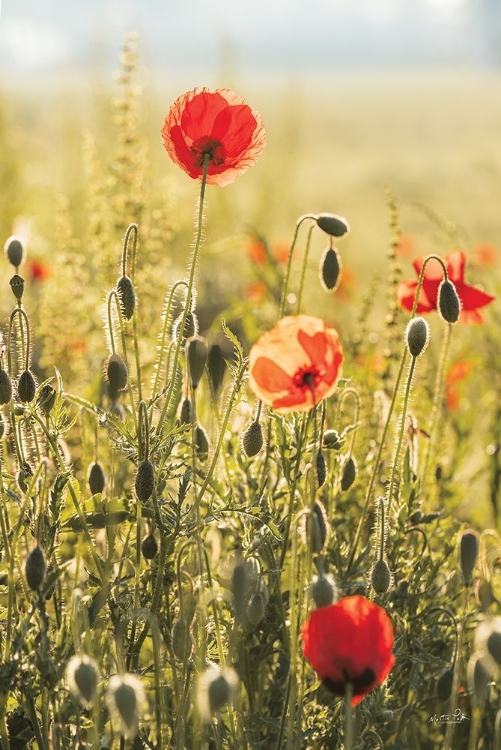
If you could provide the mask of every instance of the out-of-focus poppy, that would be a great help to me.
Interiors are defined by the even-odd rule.
[[[478,245],[473,252],[473,260],[478,266],[491,267],[495,267],[497,263],[497,249],[495,245],[486,242]]]
[[[390,673],[395,663],[395,658],[393,653],[394,637],[391,621],[385,610],[363,596],[356,595],[344,598],[335,604],[313,610],[302,628],[303,652],[324,685],[336,695],[345,696],[347,684],[351,683],[353,691],[352,706],[357,705],[375,688],[384,682]]]
[[[415,239],[411,236],[406,234],[399,234],[397,245],[395,249],[396,253],[399,257],[409,257],[415,253],[416,247],[416,243]]]
[[[253,109],[235,92],[225,89],[219,89],[212,92],[205,88],[191,90],[179,97],[170,108],[161,131],[164,145],[171,159],[193,179],[202,179],[205,157],[208,156],[207,183],[222,186],[229,184],[254,164],[264,148],[266,141],[264,125],[261,115]]]
[[[336,329],[328,327],[324,320],[307,315],[283,317],[273,329],[266,332],[251,349],[249,357],[249,384],[254,393],[267,405],[282,413],[309,410],[316,404],[333,393],[340,374],[340,369],[343,358],[342,349]]]
[[[245,289],[245,298],[249,301],[255,304],[263,302],[266,297],[268,290],[266,283],[262,281],[255,281],[250,283],[249,283]]]
[[[459,390],[459,384],[466,379],[471,372],[474,366],[473,362],[469,360],[461,360],[452,364],[449,369],[446,376],[446,400],[447,408],[451,411],[456,410],[459,406],[460,391]]]
[[[42,260],[38,258],[28,258],[26,263],[26,267],[29,275],[32,280],[36,282],[40,282],[44,281],[48,279],[51,273],[50,268],[47,263]]]
[[[466,284],[464,280],[464,269],[467,257],[463,251],[458,250],[449,254],[443,259],[446,266],[449,279],[454,284],[461,303],[461,310],[459,322],[470,324],[483,322],[483,317],[479,310],[493,301],[495,298],[485,293],[476,287]],[[442,267],[437,260],[431,259],[426,265],[417,307],[417,314],[430,312],[437,309],[438,293],[443,277]],[[400,283],[397,291],[398,301],[405,310],[412,311],[413,304],[418,282],[413,280],[407,280]],[[413,261],[413,266],[417,276],[419,277],[423,264],[427,256],[421,256]]]

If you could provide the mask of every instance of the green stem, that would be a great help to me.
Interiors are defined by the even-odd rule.
[[[345,689],[345,721],[344,744],[345,750],[352,750],[354,743],[354,716],[351,702],[353,695],[353,687],[352,683],[348,682]]]
[[[188,288],[187,282],[183,280],[179,280],[173,285],[168,297],[163,318],[161,337],[158,356],[155,366],[155,374],[152,389],[152,397],[156,396],[159,383],[162,361],[165,355],[165,348],[168,332],[168,327],[170,320],[170,312],[174,295],[179,286],[184,286]],[[168,363],[167,364],[167,371],[168,369]]]
[[[291,270],[293,253],[297,240],[300,227],[303,221],[310,219],[311,220],[315,220],[314,215],[307,215],[300,217],[296,224],[295,230],[289,253],[285,277],[282,290],[279,319],[284,316],[287,298],[287,294]]]
[[[400,463],[400,458],[401,450],[405,429],[407,412],[413,378],[417,357],[412,357],[405,387],[404,398],[400,422],[400,427],[396,446],[393,461],[388,492],[389,509],[393,502],[393,495],[397,471]]]
[[[297,301],[297,314],[299,314],[301,310],[302,301],[304,286],[310,247],[312,234],[315,227],[317,223],[312,223],[308,230],[307,238],[303,260],[301,272],[300,282]]]

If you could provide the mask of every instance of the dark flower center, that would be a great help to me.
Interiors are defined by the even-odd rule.
[[[317,368],[312,366],[302,368],[296,372],[293,378],[294,385],[298,388],[303,389],[307,389],[313,392],[321,377],[321,374]]]
[[[337,696],[344,696],[346,691],[346,685],[349,681],[353,686],[353,695],[359,695],[367,691],[365,690],[375,682],[375,674],[372,669],[366,668],[362,674],[350,679],[346,679],[343,681],[335,681],[328,677],[323,679],[323,683],[327,689],[328,689]]]
[[[209,156],[209,164],[218,166],[224,163],[225,159],[225,155],[224,148],[222,143],[207,136],[200,139],[194,142],[191,148],[191,152],[195,159],[196,166],[203,167],[205,157]]]

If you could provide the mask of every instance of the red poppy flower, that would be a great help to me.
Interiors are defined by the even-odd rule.
[[[497,263],[497,250],[496,246],[490,243],[480,243],[475,249],[473,255],[475,263],[480,266],[495,267]]]
[[[398,238],[398,242],[395,249],[398,256],[403,257],[410,257],[414,253],[416,248],[416,244],[415,240],[412,236],[404,234],[400,234]]]
[[[466,379],[473,369],[474,365],[474,362],[470,360],[461,360],[452,364],[449,369],[446,376],[446,400],[447,408],[452,411],[458,409],[460,397],[459,383]]]
[[[313,610],[302,628],[303,652],[324,685],[336,695],[344,696],[347,683],[351,683],[353,690],[352,706],[356,705],[377,686],[383,683],[390,673],[395,663],[393,652],[394,638],[391,621],[385,610],[363,596],[356,595],[342,599],[336,604]]]
[[[328,328],[324,320],[307,315],[283,317],[274,328],[266,332],[251,349],[249,357],[249,384],[256,396],[269,406],[280,412],[305,411],[310,410],[314,405],[334,392],[339,375],[343,354],[337,331],[333,328]]]
[[[458,295],[461,301],[461,310],[459,322],[470,324],[483,322],[483,317],[478,310],[492,302],[495,298],[464,282],[464,269],[466,261],[466,256],[464,252],[457,250],[445,256],[444,260],[450,280],[454,283]],[[426,313],[437,309],[438,290],[443,278],[442,268],[439,262],[433,259],[427,263],[417,306],[417,313]],[[418,281],[408,280],[400,283],[397,292],[399,302],[404,309],[412,311]],[[418,277],[427,256],[421,256],[412,262],[415,271]]]
[[[241,97],[232,91],[225,89],[218,89],[214,93],[204,88],[190,91],[179,97],[170,108],[161,131],[164,145],[171,159],[193,179],[201,179],[203,174],[204,156],[209,155],[207,183],[222,186],[229,184],[253,165],[264,148],[266,140],[264,125],[261,115],[245,103]]]
[[[32,280],[37,282],[40,281],[45,281],[50,275],[50,269],[48,265],[42,260],[37,258],[28,258],[27,265],[27,269],[29,273]]]

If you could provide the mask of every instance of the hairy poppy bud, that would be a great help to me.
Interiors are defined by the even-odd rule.
[[[188,312],[184,327],[184,333],[182,336],[183,343],[187,339],[194,337],[198,332],[198,320],[195,314],[191,312]],[[179,339],[181,326],[183,318],[183,312],[174,322],[172,330],[172,339],[177,343]]]
[[[429,341],[429,325],[425,319],[421,317],[416,317],[409,321],[406,330],[406,341],[408,350],[412,357],[417,357],[423,353]]]
[[[336,237],[341,237],[348,233],[350,229],[349,225],[345,218],[340,216],[328,213],[323,213],[316,216],[317,226],[328,235]]]
[[[320,554],[324,547],[327,538],[328,530],[328,522],[326,512],[324,506],[318,501],[314,503],[313,513],[310,519],[310,541],[312,552],[315,554]]]
[[[391,572],[387,562],[383,559],[376,561],[372,568],[371,575],[371,583],[372,587],[376,593],[386,593],[389,589],[391,585]]]
[[[335,429],[329,429],[324,432],[323,439],[323,444],[326,448],[331,449],[339,450],[341,447],[341,442],[339,434]]]
[[[260,422],[257,420],[251,423],[243,433],[241,442],[242,448],[247,457],[251,458],[258,454],[264,445],[264,438],[262,426]]]
[[[48,415],[54,406],[57,394],[56,390],[50,384],[46,384],[41,388],[38,398],[37,403],[40,410],[44,415]]]
[[[106,701],[114,726],[126,739],[132,738],[137,734],[139,727],[139,720],[147,707],[145,692],[141,682],[135,675],[126,674],[124,675],[114,675],[109,682],[106,694]]]
[[[181,424],[187,425],[188,424],[192,424],[194,420],[193,408],[190,399],[186,398],[182,401],[180,413],[180,418]]]
[[[437,692],[437,696],[440,702],[444,702],[450,698],[452,691],[454,672],[452,668],[447,668],[440,676],[437,682],[436,690]]]
[[[113,402],[117,399],[120,391],[126,388],[128,375],[127,367],[122,357],[119,354],[115,353],[108,358],[106,365],[106,378],[108,385],[109,395]]]
[[[121,309],[122,315],[126,320],[130,320],[134,312],[136,300],[133,284],[131,279],[127,276],[122,276],[118,281],[116,287]]]
[[[39,589],[44,579],[46,571],[46,565],[45,556],[42,549],[38,546],[31,551],[26,560],[25,567],[25,574],[28,585],[34,592]]]
[[[20,376],[17,385],[17,390],[20,400],[25,403],[31,402],[34,399],[36,391],[36,381],[32,373],[28,370],[24,370]]]
[[[18,302],[21,301],[24,293],[24,289],[25,281],[20,275],[16,274],[10,279],[10,285],[13,293]]]
[[[449,280],[444,280],[439,287],[438,300],[438,308],[441,316],[447,323],[456,323],[459,318],[461,307],[461,303],[454,284]]]
[[[89,488],[92,494],[102,493],[105,487],[105,477],[104,472],[101,466],[98,462],[95,462],[90,465],[88,473],[88,482]]]
[[[476,584],[475,589],[475,597],[480,609],[484,612],[488,610],[491,605],[497,602],[491,583],[488,581],[479,579]]]
[[[318,607],[324,607],[332,605],[337,596],[336,587],[333,580],[330,576],[320,575],[313,582],[310,587],[310,594],[317,608]]]
[[[494,630],[490,634],[487,639],[487,649],[489,653],[498,665],[501,666],[501,632]]]
[[[339,283],[342,268],[340,256],[336,248],[327,247],[324,252],[320,264],[320,280],[326,292],[335,291]]]
[[[221,346],[217,344],[213,344],[210,348],[208,354],[208,362],[207,362],[209,378],[211,382],[214,395],[217,397],[222,386],[226,369],[226,362],[222,354]]]
[[[469,660],[467,671],[467,681],[468,687],[472,695],[472,702],[474,706],[480,707],[484,707],[487,697],[488,687],[491,681],[491,668],[487,658],[481,655],[475,654]]]
[[[140,502],[146,502],[150,497],[153,492],[155,483],[154,478],[154,468],[150,461],[144,460],[139,464],[135,480],[135,488],[136,494]]]
[[[11,236],[6,242],[4,247],[6,255],[10,263],[16,268],[20,265],[23,259],[24,251],[23,243],[20,237],[16,236]]]
[[[327,465],[325,457],[322,451],[318,451],[316,458],[316,468],[318,487],[322,487],[326,480],[327,474]]]
[[[158,544],[154,534],[150,534],[144,538],[141,545],[141,550],[143,555],[145,559],[150,560],[156,556],[158,552]]]
[[[255,626],[259,624],[264,617],[266,604],[263,595],[261,591],[257,591],[252,596],[247,606],[246,612],[247,618],[251,625]]]
[[[459,562],[465,585],[467,586],[471,584],[473,571],[477,560],[479,548],[479,538],[477,533],[473,531],[469,531],[462,534],[459,545]]]
[[[208,354],[207,342],[202,337],[194,336],[187,342],[187,348],[189,371],[192,388],[196,389],[202,377],[204,372]]]
[[[201,718],[206,722],[210,722],[213,715],[219,711],[228,703],[235,699],[238,687],[238,677],[232,669],[226,668],[222,670],[218,667],[212,664],[200,677],[197,685],[196,698],[197,705]]]
[[[343,469],[341,480],[341,490],[346,491],[352,486],[356,479],[357,473],[357,467],[355,459],[350,455],[344,464]]]
[[[88,708],[92,706],[96,698],[99,675],[97,665],[95,661],[85,655],[83,656],[73,656],[68,663],[66,670],[66,677],[70,691],[74,698],[80,702],[84,708]]]
[[[197,424],[195,431],[195,448],[197,456],[199,457],[201,461],[205,461],[207,459],[210,447],[208,438],[207,433],[204,428]]]
[[[12,397],[12,384],[8,374],[4,369],[0,369],[0,405],[3,405],[9,403]]]
[[[190,656],[193,644],[193,640],[189,628],[187,621],[183,618],[180,618],[174,621],[171,635],[172,649],[174,655],[179,661],[183,661],[185,658]]]

